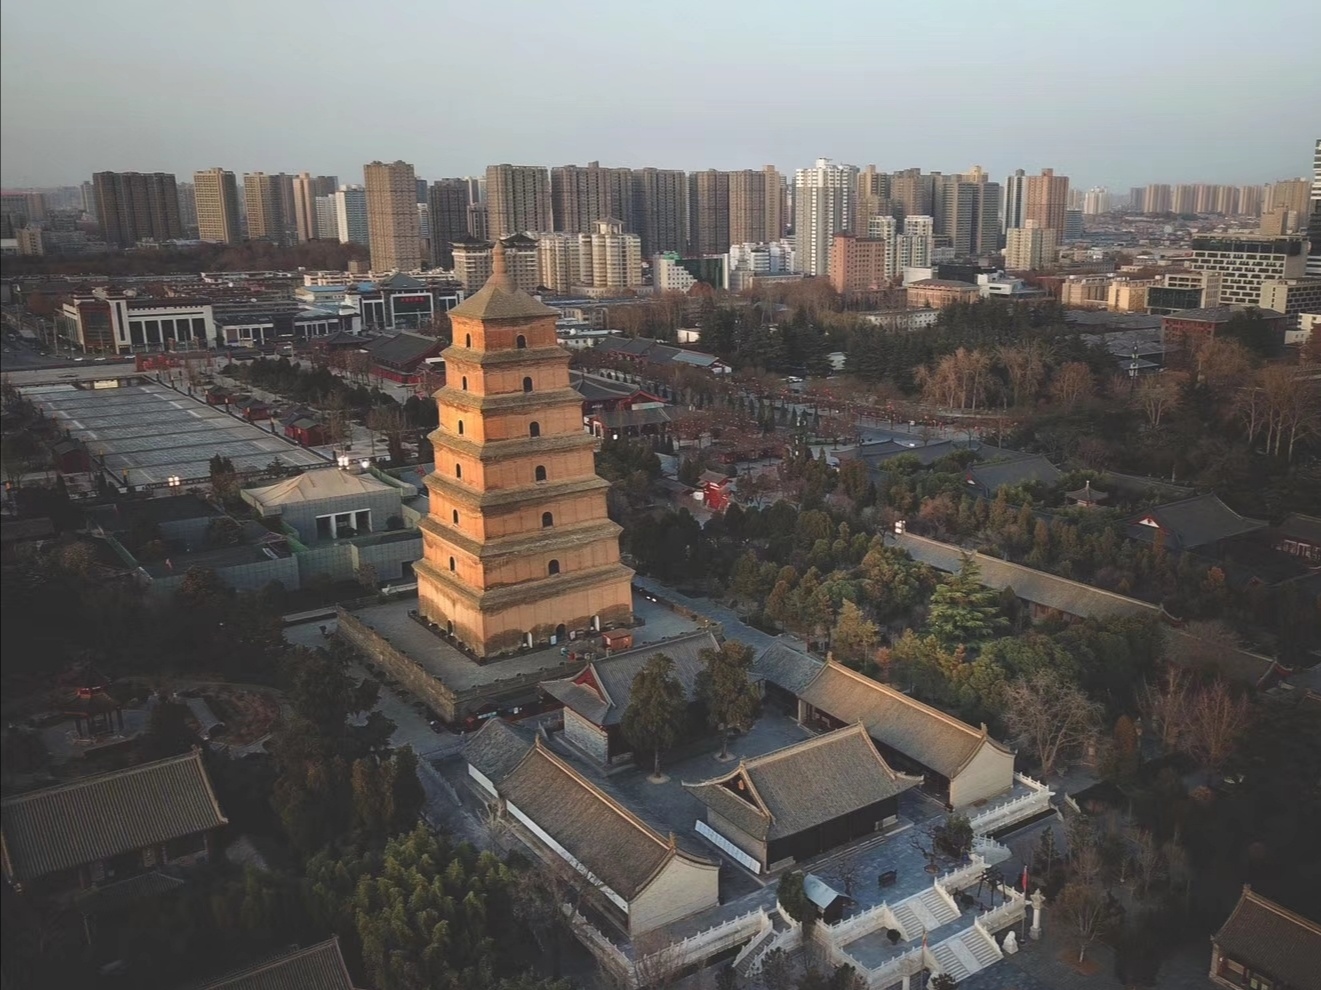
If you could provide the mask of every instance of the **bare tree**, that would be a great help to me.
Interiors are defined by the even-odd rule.
[[[1068,362],[1057,369],[1051,382],[1050,391],[1053,398],[1063,406],[1072,409],[1080,402],[1090,397],[1094,390],[1094,382],[1089,366],[1084,362]]]
[[[1111,917],[1111,911],[1103,893],[1096,884],[1074,881],[1065,886],[1058,899],[1057,910],[1078,942],[1078,963],[1085,961],[1087,948],[1107,931]]]
[[[1222,680],[1216,680],[1197,693],[1192,711],[1189,740],[1191,753],[1209,770],[1218,771],[1228,758],[1242,733],[1252,720],[1252,706],[1247,697],[1233,690]]]
[[[1042,669],[1029,678],[1021,678],[1005,688],[1006,721],[1011,731],[1023,739],[1040,762],[1043,775],[1048,775],[1065,762],[1096,734],[1101,718],[1101,706],[1087,698],[1083,692],[1048,669]]]
[[[1266,409],[1267,449],[1276,456],[1280,456],[1282,445],[1286,460],[1291,461],[1297,441],[1318,431],[1321,426],[1321,404],[1317,386],[1313,376],[1303,369],[1282,365],[1268,365],[1259,372],[1258,377],[1264,394]]]
[[[633,939],[634,965],[637,985],[648,990],[664,990],[676,983],[683,969],[683,961],[675,941],[665,927],[643,933]]]
[[[1009,377],[1010,389],[1006,396],[1012,395],[1013,405],[1017,407],[1032,403],[1039,391],[1046,372],[1047,349],[1040,341],[1031,341],[1025,344],[999,347],[997,357]]]
[[[1155,729],[1162,744],[1168,751],[1178,748],[1190,729],[1192,702],[1194,694],[1193,676],[1189,669],[1176,663],[1170,663],[1166,668],[1165,675],[1159,684],[1146,683],[1139,697],[1139,709],[1145,722]]]
[[[1138,896],[1145,896],[1162,875],[1164,864],[1161,848],[1150,830],[1139,828],[1132,833],[1131,838],[1134,849],[1133,863]]]
[[[1137,403],[1146,415],[1149,426],[1153,429],[1159,428],[1164,414],[1177,405],[1179,396],[1178,383],[1167,374],[1143,376],[1139,381],[1135,392]]]

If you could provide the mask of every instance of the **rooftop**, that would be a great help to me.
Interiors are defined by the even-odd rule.
[[[450,318],[482,320],[526,319],[559,315],[558,311],[547,306],[517,287],[506,271],[505,250],[492,250],[493,272],[480,290],[449,311]]]
[[[1058,483],[1064,474],[1042,455],[1027,455],[971,466],[967,472],[967,480],[993,493],[1002,487],[1038,483],[1050,486]]]
[[[185,754],[22,794],[3,801],[3,836],[6,859],[14,880],[21,882],[226,825],[198,750]]]
[[[313,502],[345,496],[394,491],[399,490],[366,472],[358,473],[329,467],[318,470],[308,471],[268,486],[243,490],[244,499],[263,509],[267,509],[289,504]]]
[[[700,801],[748,834],[772,841],[818,826],[891,797],[920,783],[920,779],[895,772],[877,751],[861,722],[740,763],[736,769],[725,775],[687,786]]]
[[[1321,972],[1321,925],[1285,908],[1253,891],[1249,885],[1244,885],[1239,901],[1226,921],[1212,939],[1224,954],[1291,987],[1301,988],[1317,987]]]
[[[1154,541],[1156,532],[1163,532],[1169,549],[1193,549],[1266,527],[1266,522],[1243,517],[1223,503],[1216,494],[1205,494],[1158,506],[1129,521],[1128,537],[1148,542]]]
[[[375,361],[396,365],[407,365],[438,353],[444,347],[444,341],[438,338],[409,332],[400,332],[375,338],[367,344],[366,349]]]
[[[294,949],[198,986],[193,990],[352,990],[353,986],[336,938],[301,949]]]
[[[1284,318],[1284,315],[1273,310],[1255,307],[1245,308],[1224,305],[1212,307],[1206,307],[1177,311],[1163,318],[1167,320],[1219,323],[1229,322],[1236,316],[1250,313],[1254,313],[1266,319]]]

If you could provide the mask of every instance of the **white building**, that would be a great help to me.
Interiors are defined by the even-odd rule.
[[[796,271],[796,258],[794,248],[790,242],[784,239],[775,242],[735,244],[731,246],[729,254],[729,271],[731,288],[737,291],[750,285],[755,278],[776,275],[787,275]]]
[[[1024,169],[1019,169],[1006,179],[1004,187],[1004,207],[1002,211],[1002,230],[1007,234],[1008,230],[1022,226],[1025,213],[1027,178]]]
[[[605,289],[637,288],[642,286],[641,239],[637,234],[623,232],[623,222],[613,219],[597,220],[593,233],[578,235],[580,284],[588,288]]]
[[[569,295],[573,286],[581,284],[579,235],[565,232],[538,232],[532,235],[537,241],[539,273],[540,284],[552,292],[561,295]],[[459,263],[456,255],[456,269]]]
[[[852,231],[859,169],[855,166],[834,164],[828,159],[820,158],[813,167],[796,170],[794,187],[797,264],[804,274],[823,276],[829,274],[829,255],[835,233]]]
[[[907,268],[929,268],[933,261],[935,236],[934,231],[934,217],[920,215],[905,217],[903,232],[895,237],[895,273],[897,274]]]
[[[335,194],[337,235],[340,243],[354,243],[370,247],[369,240],[365,186],[359,185],[342,185]]]
[[[1264,284],[1269,280],[1296,279],[1304,277],[1306,266],[1306,243],[1300,236],[1245,235],[1199,236],[1192,239],[1193,257],[1186,262],[1186,267],[1194,271],[1212,271],[1221,273],[1220,305],[1259,306]]]
[[[671,291],[686,292],[701,280],[690,269],[700,266],[699,270],[712,272],[709,282],[715,288],[728,289],[730,285],[728,255],[706,255],[699,259],[683,259],[675,251],[653,256],[652,267],[653,288],[658,292]]]
[[[1094,187],[1086,191],[1083,197],[1082,211],[1084,215],[1093,216],[1105,213],[1108,208],[1108,190],[1104,187]]]
[[[885,244],[885,274],[887,278],[894,279],[902,267],[898,254],[898,224],[895,218],[889,215],[877,215],[868,219],[867,237],[883,240]]]

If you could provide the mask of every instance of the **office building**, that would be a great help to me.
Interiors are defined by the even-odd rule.
[[[93,175],[98,209],[98,218],[106,243],[114,247],[128,248],[142,241],[164,242],[183,238],[183,234],[175,176],[167,173],[100,172]]]
[[[1004,189],[1004,205],[1001,218],[1001,226],[1002,234],[1015,227],[1022,227],[1025,216],[1026,192],[1027,178],[1024,169],[1017,169],[1006,181]]]
[[[385,163],[375,161],[364,166],[365,194],[372,269],[378,272],[393,270],[412,271],[421,267],[421,236],[417,206],[417,185],[413,165],[400,161]]]
[[[338,241],[338,226],[335,197],[332,190],[332,194],[315,196],[314,207],[318,239],[333,241]]]
[[[619,526],[608,519],[605,497],[609,484],[595,475],[592,452],[598,440],[582,431],[581,398],[570,386],[568,353],[558,345],[555,311],[520,291],[499,254],[487,285],[449,313],[455,345],[445,352],[447,383],[439,394],[440,427],[432,433],[436,471],[429,479],[430,516],[423,524],[424,557],[416,563],[419,615],[486,660],[535,644],[567,642],[569,629],[631,625],[631,571],[619,563]]]
[[[688,174],[689,237],[688,250],[689,255],[722,254],[727,252],[730,245],[730,211],[729,206],[730,172],[709,169]]]
[[[470,204],[470,186],[467,180],[460,178],[447,178],[435,181],[430,185],[428,193],[431,250],[435,264],[443,268],[451,268],[453,264],[452,245],[468,237],[468,211]]]
[[[242,242],[241,222],[236,177],[234,173],[220,168],[212,168],[194,173],[194,196],[196,205],[198,238],[204,241],[234,245]]]
[[[258,172],[244,174],[244,184],[248,240],[263,240],[278,244],[285,243],[286,223],[284,211],[285,201],[281,175]]]
[[[643,253],[646,258],[662,252],[683,250],[688,242],[688,187],[686,174],[680,170],[667,170],[652,168],[632,170],[635,223],[642,242]]]
[[[1065,211],[1065,224],[1062,236],[1062,243],[1072,243],[1083,239],[1085,235],[1084,216],[1082,209],[1071,209]]]
[[[492,243],[474,239],[455,241],[451,246],[453,261],[453,274],[469,295],[478,291],[490,277],[492,270]]]
[[[501,164],[488,166],[486,173],[487,230],[490,236],[503,238],[518,233],[533,231],[550,231],[554,229],[548,169],[540,166],[520,166]]]
[[[851,233],[839,233],[834,236],[829,259],[829,276],[832,287],[841,294],[874,291],[887,287],[887,243],[883,238],[858,237]]]
[[[1146,311],[1153,315],[1166,315],[1185,310],[1216,307],[1220,305],[1220,296],[1222,277],[1220,271],[1176,271],[1159,276],[1147,290]]]
[[[592,233],[579,235],[579,284],[592,289],[623,289],[640,287],[642,283],[642,267],[641,240],[639,236],[625,231],[621,222],[613,219],[598,220]]]
[[[1094,216],[1108,212],[1108,191],[1103,187],[1093,187],[1084,194],[1082,210],[1085,215]]]
[[[1321,139],[1317,139],[1314,150],[1313,175],[1310,194],[1309,215],[1307,230],[1310,246],[1306,264],[1306,273],[1312,277],[1321,277]]]
[[[347,184],[339,187],[335,194],[336,230],[338,240],[342,243],[354,243],[364,246],[370,247],[370,232],[367,214],[366,194],[363,185]]]
[[[1026,219],[1024,227],[1011,229],[1006,235],[1005,268],[1009,271],[1037,271],[1053,265],[1056,257],[1056,229],[1041,227],[1036,219]]]
[[[1064,233],[1068,197],[1069,181],[1068,176],[1057,176],[1052,169],[1043,169],[1039,175],[1027,176],[1024,207],[1024,229],[1029,221],[1035,221],[1038,229],[1055,231],[1056,242]]]
[[[858,171],[856,166],[836,164],[825,158],[819,158],[813,167],[797,170],[795,174],[795,235],[797,262],[806,275],[828,275],[830,253],[835,234],[852,231]]]
[[[729,239],[731,244],[772,242],[784,236],[784,179],[773,166],[767,166],[761,170],[742,170],[729,173]]]
[[[1259,306],[1263,287],[1268,280],[1297,279],[1305,276],[1306,262],[1304,240],[1300,237],[1273,237],[1260,235],[1194,236],[1191,245],[1194,257],[1183,264],[1191,270],[1218,272],[1221,276],[1220,305]]]
[[[631,169],[603,167],[598,162],[591,162],[586,166],[568,165],[550,169],[551,211],[555,231],[581,234],[593,232],[597,223],[604,219],[618,219],[626,230],[633,230],[633,186]],[[543,230],[548,228],[526,228],[530,230]]]
[[[1321,278],[1315,277],[1264,279],[1257,304],[1261,308],[1284,314],[1288,318],[1287,329],[1299,330],[1301,313],[1321,313]]]

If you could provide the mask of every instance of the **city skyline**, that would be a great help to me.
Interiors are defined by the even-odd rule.
[[[442,88],[429,126],[419,126],[415,102],[382,97],[418,85],[413,62],[386,56],[397,39],[389,32],[355,34],[355,63],[372,66],[371,85],[347,86],[336,60],[287,77],[290,99],[272,100],[283,78],[278,71],[232,72],[234,65],[276,66],[293,27],[335,20],[344,4],[291,2],[264,12],[272,27],[261,36],[200,21],[158,0],[137,0],[112,10],[54,5],[7,6],[0,69],[7,94],[0,123],[0,181],[6,187],[76,185],[98,170],[171,172],[181,178],[217,164],[236,173],[308,171],[352,177],[371,159],[410,161],[425,179],[482,174],[490,163],[582,164],[594,160],[616,167],[756,169],[772,163],[785,175],[822,157],[849,164],[961,172],[978,163],[995,179],[1046,167],[1071,176],[1075,186],[1119,189],[1155,182],[1262,183],[1303,174],[1310,158],[1308,93],[1321,90],[1321,69],[1301,45],[1271,55],[1272,86],[1245,92],[1228,67],[1241,61],[1241,43],[1274,14],[1300,37],[1321,32],[1321,7],[1304,0],[1280,0],[1204,18],[1190,2],[1177,48],[1158,32],[1134,31],[1123,11],[1142,12],[1136,4],[1086,4],[1070,13],[1087,35],[1032,15],[1038,4],[1024,2],[988,18],[984,8],[962,0],[895,12],[834,2],[786,30],[789,8],[763,7],[752,21],[731,6],[702,9],[701,32],[684,16],[659,20],[641,45],[631,18],[595,0],[555,8],[516,4],[510,14],[524,23],[505,56],[534,63],[568,46],[591,53],[587,71],[529,91],[517,73],[495,73],[482,45],[447,46],[445,79],[465,80],[462,100]],[[942,52],[966,43],[985,53],[1030,48],[1034,59],[1017,90],[986,86],[1006,71],[997,59],[939,60],[923,37],[940,38]],[[479,35],[491,27],[480,10],[417,8],[412,33]],[[294,121],[330,108],[356,122],[351,142],[333,128],[299,128]],[[728,85],[736,77],[787,71],[805,84],[790,91]],[[1076,57],[1085,41],[1087,52],[1112,51],[1114,63],[1081,76]],[[59,70],[51,64],[52,26],[73,19],[81,30],[60,36]],[[151,58],[139,58],[142,23],[152,23]],[[602,89],[594,80],[607,74],[637,83]],[[864,44],[857,38],[902,36],[905,45]],[[1006,112],[1032,120],[1032,127],[1005,127]],[[219,102],[225,112],[196,112]],[[957,126],[927,126],[934,117]],[[205,27],[207,45],[193,43]]]

